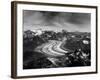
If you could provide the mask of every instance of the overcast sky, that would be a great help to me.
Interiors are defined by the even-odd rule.
[[[68,31],[73,31],[71,32],[75,31],[86,32],[90,32],[91,27],[90,23],[91,25],[90,21],[91,23],[90,19],[91,21],[91,14],[87,13],[77,13],[61,12],[54,12],[40,11],[24,10],[23,13],[23,22],[24,30],[34,30],[38,29],[47,30],[52,30],[59,31],[63,29],[67,30]]]

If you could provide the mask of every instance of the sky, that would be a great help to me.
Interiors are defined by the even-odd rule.
[[[29,30],[35,30],[39,29],[46,30],[61,31],[63,29],[68,31],[71,32],[79,31],[80,32],[90,32],[91,28],[91,14],[89,13],[81,13],[65,12],[58,12],[42,11],[27,10],[23,10],[23,23],[24,31]]]

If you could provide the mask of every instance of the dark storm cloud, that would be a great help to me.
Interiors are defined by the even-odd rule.
[[[72,15],[70,19],[69,18],[69,22],[76,24],[89,24],[90,20],[90,14],[83,13],[85,14],[81,13],[82,14],[78,13],[74,13],[74,15],[72,12]]]
[[[59,30],[61,29],[65,29],[69,31],[90,31],[90,19],[91,15],[88,13],[78,13],[62,12],[51,12],[47,11],[49,12],[43,11],[37,11],[25,10],[23,11],[24,25],[24,29],[34,29],[34,26],[37,26],[37,28],[49,29],[49,28],[53,30],[57,28],[59,28]],[[44,27],[44,28],[42,27],[43,25]],[[48,27],[45,27],[46,26]],[[36,30],[36,27],[35,28]]]

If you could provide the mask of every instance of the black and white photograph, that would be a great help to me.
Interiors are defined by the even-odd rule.
[[[68,67],[87,66],[91,66],[91,23],[91,14],[89,13],[82,13],[64,12],[59,12],[41,11],[27,10],[23,10],[23,49],[23,69],[28,69],[47,68],[51,68]]]
[[[97,73],[97,7],[95,6],[73,5],[65,4],[39,3],[31,2],[20,2],[14,1],[16,2],[12,2],[12,57],[11,55],[12,77],[15,78],[38,77],[54,76],[73,75],[84,74],[88,74]]]

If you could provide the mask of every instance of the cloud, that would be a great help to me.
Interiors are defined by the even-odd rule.
[[[90,31],[90,21],[91,15],[88,13],[78,13],[62,12],[52,12],[40,11],[24,10],[23,12],[24,24],[24,28],[27,29],[37,29],[33,27],[36,26],[38,27],[36,28],[42,28],[44,25],[44,29],[48,29],[46,28],[47,26],[49,30],[50,29],[55,30],[53,29],[59,28],[59,30],[62,29],[66,29],[70,31],[76,31],[74,30],[83,31]]]

